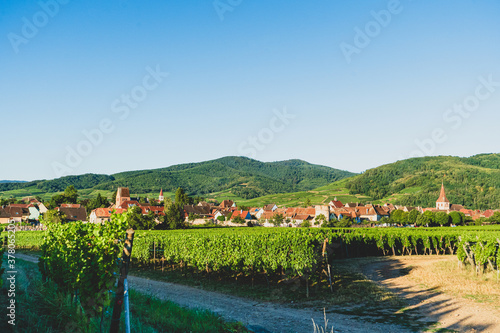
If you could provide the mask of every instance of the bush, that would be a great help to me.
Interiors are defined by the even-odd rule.
[[[244,224],[246,221],[242,218],[239,216],[237,216],[231,220],[233,221],[231,222],[239,224]]]

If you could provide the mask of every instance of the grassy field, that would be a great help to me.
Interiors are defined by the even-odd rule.
[[[428,288],[434,288],[440,291],[454,296],[472,300],[479,303],[485,303],[493,305],[496,309],[500,309],[500,283],[497,277],[497,272],[489,270],[481,274],[476,274],[475,269],[470,266],[459,265],[454,261],[445,261],[443,262],[437,262],[427,269],[420,268],[414,269],[410,272],[410,277],[418,284],[424,285]]]
[[[245,199],[237,196],[229,191],[215,193],[205,196],[209,199],[220,201],[227,199],[235,201],[237,204],[254,207],[261,207],[270,203],[274,203],[281,207],[292,207],[305,206],[308,199],[312,205],[326,205],[335,198],[343,203],[352,202],[370,202],[372,199],[368,197],[360,195],[351,195],[345,187],[346,179],[308,191],[295,192],[269,195],[251,199]]]

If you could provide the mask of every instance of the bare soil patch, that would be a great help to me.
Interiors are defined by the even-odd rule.
[[[410,311],[428,320],[438,322],[433,330],[439,332],[453,331],[462,332],[500,332],[500,315],[499,304],[478,303],[476,301],[453,295],[448,284],[444,287],[445,283],[439,278],[445,278],[439,271],[441,262],[451,262],[456,266],[457,260],[455,256],[412,256],[408,257],[396,257],[376,259],[372,263],[367,263],[362,266],[363,273],[370,279],[405,299],[408,303],[408,308],[404,311]],[[426,274],[434,274],[434,278],[422,281],[418,270],[424,270]],[[463,279],[456,280],[468,283]],[[441,290],[447,290],[446,294]]]

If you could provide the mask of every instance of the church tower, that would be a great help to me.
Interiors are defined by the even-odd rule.
[[[161,202],[164,201],[163,191],[162,188],[159,195],[159,199],[157,199]]]
[[[115,206],[117,208],[119,208],[124,201],[128,201],[131,200],[129,190],[128,188],[119,187],[117,190]]]
[[[444,187],[444,183],[442,183],[442,185],[440,195],[437,201],[436,202],[436,209],[441,210],[449,210],[450,208],[450,203],[446,196]]]

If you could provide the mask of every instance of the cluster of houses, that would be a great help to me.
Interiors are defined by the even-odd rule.
[[[272,222],[276,215],[283,215],[283,225],[294,227],[299,226],[307,220],[312,226],[319,225],[318,221],[340,220],[347,216],[356,223],[371,222],[375,223],[380,221],[384,218],[389,218],[393,211],[400,210],[407,212],[418,210],[421,214],[429,210],[435,212],[442,211],[448,213],[455,211],[461,212],[474,219],[481,217],[489,217],[493,215],[494,210],[478,211],[466,209],[460,205],[451,204],[446,196],[443,184],[435,208],[429,208],[402,206],[390,204],[379,205],[354,203],[343,203],[335,198],[326,205],[317,205],[310,207],[297,207],[281,208],[274,204],[269,204],[262,207],[251,207],[246,210],[239,209],[233,200],[224,200],[219,204],[211,202],[200,202],[196,205],[184,205],[185,220],[192,224],[203,224],[207,222],[228,225],[242,225],[232,222],[237,219],[264,226],[275,226]],[[162,206],[153,206],[147,203],[141,203],[136,199],[131,198],[128,188],[119,188],[117,192],[116,201],[110,208],[99,208],[92,211],[89,217],[89,222],[98,223],[109,221],[113,211],[120,213],[133,206],[139,206],[145,215],[151,211],[159,216],[164,214]],[[163,191],[161,191],[158,200],[163,201]]]
[[[421,213],[428,211],[449,213],[453,211],[461,212],[475,220],[481,217],[489,218],[494,214],[494,210],[478,211],[466,209],[460,205],[451,204],[446,196],[443,184],[435,208],[410,207],[388,204],[380,205],[352,203],[343,204],[335,198],[326,205],[317,205],[305,208],[299,207],[280,208],[275,204],[269,204],[262,207],[252,207],[245,210],[239,209],[234,201],[225,200],[218,204],[211,202],[200,202],[196,205],[184,205],[185,220],[192,224],[203,224],[208,222],[227,225],[241,225],[242,220],[258,225],[267,226],[274,226],[275,216],[279,215],[283,217],[283,225],[297,227],[308,221],[311,226],[319,226],[320,222],[343,219],[345,217],[352,219],[355,223],[372,222],[376,223],[386,217],[388,218],[394,210],[401,210],[405,212],[417,210]],[[115,203],[106,208],[99,208],[92,210],[88,216],[85,207],[79,204],[63,204],[55,209],[66,215],[67,221],[83,221],[93,223],[104,223],[110,220],[112,213],[122,213],[133,207],[139,207],[144,215],[152,213],[157,217],[164,215],[164,207],[141,202],[136,198],[132,198],[128,188],[122,187],[117,190]],[[0,208],[0,223],[31,221],[38,221],[40,214],[47,212],[47,208],[36,199],[28,198],[27,204],[12,204]],[[164,201],[163,191],[160,191],[158,202]],[[241,223],[235,223],[236,219]]]
[[[10,204],[4,207],[0,207],[0,224],[16,222],[37,221],[39,220],[40,215],[48,211],[48,210],[42,203],[37,200],[33,198],[25,198],[27,203],[23,204]]]

